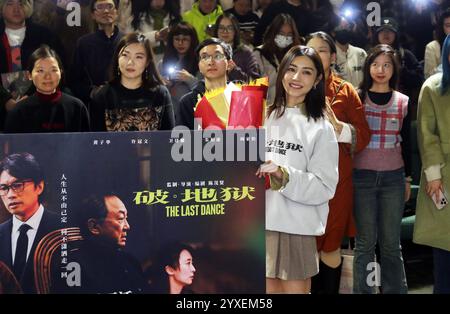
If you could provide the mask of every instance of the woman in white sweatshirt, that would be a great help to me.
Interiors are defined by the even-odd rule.
[[[280,63],[276,84],[275,102],[269,107],[265,126],[266,130],[266,162],[257,170],[258,177],[267,176],[270,181],[270,188],[266,192],[266,281],[267,293],[310,293],[311,277],[318,273],[318,258],[315,236],[324,234],[329,209],[328,202],[334,195],[338,179],[338,146],[332,125],[326,120],[324,112],[325,106],[324,73],[320,57],[312,48],[296,45],[290,49]]]

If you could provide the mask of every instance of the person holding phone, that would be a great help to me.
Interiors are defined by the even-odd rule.
[[[174,109],[175,117],[178,115],[180,99],[191,91],[197,85],[199,72],[198,65],[198,56],[195,50],[199,43],[195,29],[188,23],[182,21],[171,27],[169,34],[166,49],[162,60],[158,65],[159,71],[167,82],[166,86],[169,89]]]
[[[448,126],[450,122],[450,37],[449,34],[444,41],[442,52],[442,64],[443,72],[434,75],[427,79],[423,85],[420,93],[419,100],[417,121],[418,125],[418,141],[423,169],[417,203],[414,233],[414,243],[431,246],[433,250],[434,266],[434,293],[441,294],[450,294],[450,206],[444,202],[448,195],[450,180],[450,169],[448,163],[450,151],[450,130]]]

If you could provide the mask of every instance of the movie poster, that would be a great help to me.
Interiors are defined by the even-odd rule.
[[[265,293],[265,265],[264,216],[265,198],[264,181],[254,176],[264,154],[263,133],[256,131],[169,132],[152,132],[2,135],[0,139],[2,170],[0,177],[0,191],[2,202],[0,213],[0,252],[1,279],[0,292],[49,293],[177,293],[185,294],[222,293]],[[23,231],[30,237],[25,241],[20,227],[23,221],[11,217],[26,217],[24,213],[37,198],[39,208],[29,221],[31,231]],[[43,178],[36,174],[36,164],[40,167]],[[24,249],[22,244],[28,241],[31,246]]]

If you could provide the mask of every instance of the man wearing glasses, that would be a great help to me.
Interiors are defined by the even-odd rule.
[[[0,225],[0,258],[13,272],[20,283],[24,293],[36,293],[34,282],[34,268],[33,259],[36,246],[43,237],[51,231],[59,229],[59,220],[57,215],[45,210],[41,202],[41,198],[44,191],[44,178],[42,170],[34,156],[28,153],[20,153],[7,156],[0,162],[0,195],[5,208],[14,216]]]
[[[231,82],[227,84],[227,72],[229,68],[229,64],[232,57],[232,47],[218,38],[209,38],[200,43],[196,50],[199,57],[199,70],[204,78],[192,91],[181,98],[179,107],[180,113],[177,117],[177,125],[182,125],[187,127],[190,129],[194,129],[194,109],[197,103],[206,91],[225,89],[224,94],[226,95],[228,103],[230,104],[231,92],[239,89]]]
[[[118,0],[92,0],[90,5],[92,18],[99,28],[93,33],[85,35],[78,39],[71,71],[70,84],[74,92],[76,97],[80,98],[89,108],[89,104],[94,94],[108,79],[108,71],[113,55],[116,46],[124,34],[121,33],[116,25],[118,18]]]

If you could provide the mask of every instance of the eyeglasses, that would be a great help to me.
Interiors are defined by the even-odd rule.
[[[203,62],[209,62],[211,60],[217,61],[215,62],[221,61],[225,59],[225,55],[220,53],[218,53],[214,55],[202,54],[200,57],[200,61]]]
[[[174,36],[173,39],[174,41],[179,42],[189,42],[191,41],[191,37],[187,36],[179,36],[181,37]]]
[[[372,63],[370,66],[374,68],[379,68],[381,66],[385,69],[389,69],[393,66],[392,65],[391,63],[383,63],[385,64],[378,63],[380,64],[376,63]]]
[[[218,31],[223,32],[233,32],[234,30],[234,26],[232,25],[225,26],[219,25],[218,27]]]
[[[0,196],[4,196],[7,195],[10,189],[14,192],[18,193],[23,192],[23,191],[25,187],[25,183],[30,182],[34,182],[31,180],[25,180],[21,181],[16,181],[9,185],[4,184],[0,185]]]
[[[94,8],[96,11],[105,12],[106,10],[110,11],[114,10],[115,7],[114,4],[110,3],[97,3],[94,7]]]

